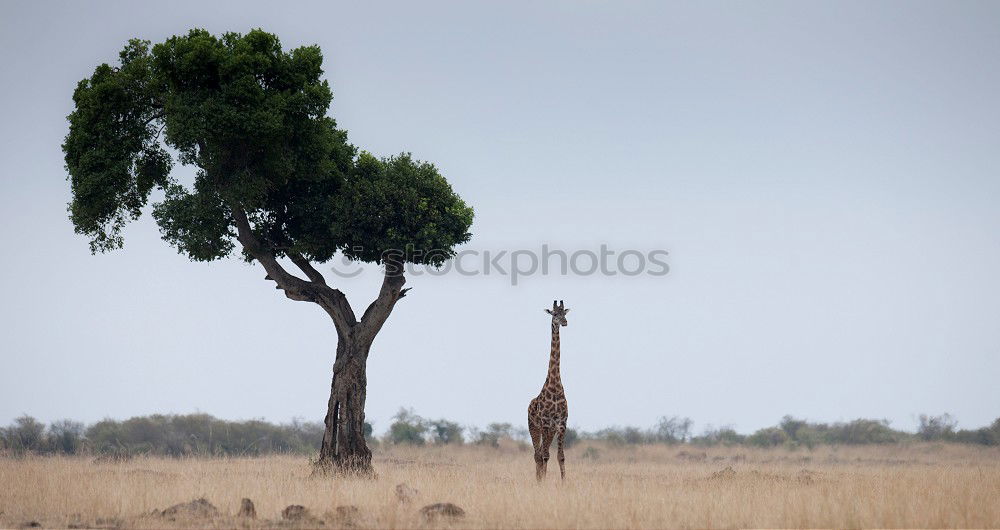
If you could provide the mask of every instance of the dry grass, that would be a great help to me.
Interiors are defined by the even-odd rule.
[[[941,445],[819,448],[812,451],[750,450],[743,448],[700,449],[689,447],[597,447],[597,458],[586,458],[587,442],[567,452],[568,480],[560,484],[554,459],[546,483],[535,484],[531,454],[519,448],[393,448],[376,454],[377,480],[313,479],[305,457],[274,457],[251,459],[138,459],[124,463],[96,463],[84,458],[0,459],[0,527],[16,527],[34,520],[47,527],[268,527],[296,525],[281,521],[281,510],[292,503],[304,505],[318,518],[303,526],[341,527],[418,528],[441,526],[469,528],[796,527],[1000,527],[1000,449]],[[224,514],[214,519],[181,518],[174,522],[149,512],[204,496]],[[465,509],[467,516],[453,522],[424,520],[418,512],[421,505],[450,501]],[[421,492],[412,504],[402,504],[395,498],[394,485],[405,482]],[[235,518],[243,496],[255,501],[258,518],[251,522]],[[356,516],[337,515],[337,506],[357,506]]]

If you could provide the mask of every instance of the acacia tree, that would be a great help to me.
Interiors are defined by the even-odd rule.
[[[193,261],[212,261],[239,252],[247,262],[257,261],[289,299],[317,303],[331,318],[338,338],[323,439],[318,462],[319,469],[369,473],[371,456],[363,435],[367,356],[375,337],[405,292],[404,263],[439,265],[454,254],[454,247],[469,240],[473,213],[431,163],[415,161],[407,154],[382,159],[356,149],[327,113],[332,97],[328,83],[322,79],[322,51],[315,45],[284,52],[277,37],[261,30],[215,36],[198,28],[151,47],[149,41],[131,40],[120,53],[119,66],[101,65],[76,87],[68,134],[63,145],[73,196],[68,212],[77,232],[89,237],[93,254],[121,248],[123,226],[139,217],[155,189],[164,197],[151,210],[165,240]],[[356,261],[384,264],[385,274],[378,294],[359,319],[342,292],[329,284],[315,265],[330,261],[338,251]],[[197,169],[193,185],[184,185],[171,175],[174,160]]]

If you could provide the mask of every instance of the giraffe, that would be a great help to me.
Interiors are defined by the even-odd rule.
[[[569,311],[560,300],[558,305],[554,299],[552,309],[544,310],[552,316],[550,360],[547,377],[539,395],[530,402],[528,409],[528,426],[534,449],[534,457],[536,465],[536,480],[541,481],[546,473],[550,447],[554,437],[558,440],[558,456],[561,478],[565,480],[564,453],[564,439],[568,414],[567,402],[560,376],[560,349],[559,328],[568,325],[566,315]]]

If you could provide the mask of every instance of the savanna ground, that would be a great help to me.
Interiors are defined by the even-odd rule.
[[[221,459],[136,458],[125,462],[100,462],[84,457],[0,458],[0,527],[18,527],[34,523],[45,527],[164,528],[219,527],[535,528],[930,527],[1000,527],[1000,448],[941,444],[821,447],[810,450],[636,446],[616,447],[582,443],[567,452],[568,479],[561,484],[554,455],[546,482],[537,485],[530,450],[518,447],[392,447],[376,452],[377,480],[312,478],[308,459],[298,456]],[[162,515],[164,508],[204,497],[221,512],[216,516]],[[465,510],[464,518],[427,520],[419,513],[422,505],[450,501]],[[314,518],[295,522],[283,520],[280,512],[292,503],[305,506]],[[256,520],[236,516],[244,496],[256,503]],[[410,503],[399,502],[395,489],[401,482],[419,491]]]

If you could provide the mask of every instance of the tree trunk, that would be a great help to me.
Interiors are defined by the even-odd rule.
[[[339,337],[327,414],[325,418],[325,429],[319,460],[316,464],[317,471],[369,476],[373,474],[371,463],[372,454],[366,443],[364,433],[364,410],[366,395],[366,364],[371,342],[362,337],[357,337],[353,331],[346,337]]]
[[[275,249],[261,242],[255,233],[246,213],[237,202],[229,205],[237,228],[238,238],[243,248],[262,264],[267,273],[265,279],[274,281],[287,297],[293,300],[317,303],[330,315],[337,330],[338,344],[327,414],[325,418],[325,429],[319,458],[315,464],[315,472],[326,473],[330,472],[356,474],[372,476],[371,455],[364,438],[364,410],[366,395],[366,363],[371,344],[398,301],[406,294],[404,272],[404,254],[399,250],[386,251],[380,259],[385,266],[385,275],[378,296],[368,307],[359,322],[344,293],[327,285],[324,278],[305,257],[288,249],[281,250],[310,280],[303,280],[287,272],[277,260]]]

